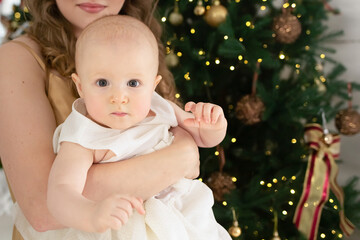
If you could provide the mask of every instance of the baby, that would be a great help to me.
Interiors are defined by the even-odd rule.
[[[184,110],[159,96],[154,90],[162,78],[158,73],[158,43],[149,28],[136,19],[126,16],[116,15],[99,19],[88,26],[78,38],[76,48],[76,65],[77,73],[71,74],[80,96],[73,104],[73,111],[62,125],[57,128],[54,135],[54,148],[57,155],[50,173],[48,188],[48,208],[58,221],[69,228],[41,233],[35,239],[126,239],[143,240],[148,239],[171,240],[177,239],[182,240],[190,239],[199,240],[231,240],[226,230],[217,223],[212,212],[213,198],[211,191],[202,181],[183,179],[144,202],[135,196],[127,196],[114,194],[98,202],[91,201],[82,195],[88,171],[92,164],[118,161],[155,151],[171,144],[173,137],[169,129],[179,125],[189,132],[200,147],[212,147],[223,140],[226,132],[227,122],[220,106],[208,103],[187,103]]]

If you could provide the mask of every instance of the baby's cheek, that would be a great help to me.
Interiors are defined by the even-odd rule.
[[[86,104],[87,108],[88,114],[98,121],[103,118],[105,114],[104,113],[105,108],[104,105],[100,104],[99,105],[99,101],[90,101]]]
[[[138,105],[137,108],[138,109],[140,114],[145,118],[148,114],[150,110],[150,104],[146,103],[148,102],[143,101],[143,102],[138,103],[140,104],[136,104]]]

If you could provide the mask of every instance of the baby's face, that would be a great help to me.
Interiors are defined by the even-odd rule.
[[[139,42],[130,40],[120,44],[118,41],[112,43],[96,42],[91,42],[91,47],[83,47],[87,50],[79,54],[77,66],[78,76],[74,76],[80,96],[84,99],[87,109],[89,117],[96,122],[106,127],[123,130],[133,126],[141,121],[149,114],[152,94],[161,77],[157,75],[158,67],[158,56],[154,56],[154,51],[150,48],[149,44],[139,44]]]

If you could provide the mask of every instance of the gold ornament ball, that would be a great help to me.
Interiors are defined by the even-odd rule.
[[[165,62],[168,67],[173,68],[171,67],[176,67],[179,63],[179,58],[175,53],[171,51],[168,55],[165,56]]]
[[[286,11],[288,12],[284,13],[279,16],[274,18],[273,29],[276,35],[276,40],[281,43],[289,44],[295,42],[298,38],[301,33],[301,24],[297,18],[297,17],[293,15],[290,12]]]
[[[204,18],[207,23],[208,24],[213,27],[217,27],[218,26],[226,20],[227,14],[228,13],[227,9],[223,6],[217,1],[215,1],[215,2],[206,13],[204,17]]]
[[[335,118],[335,124],[340,133],[346,135],[352,135],[357,134],[360,130],[360,114],[353,109],[343,109],[338,112]]]
[[[17,21],[13,21],[10,23],[10,27],[13,29],[17,29],[19,27],[19,23]]]
[[[323,72],[324,66],[323,68],[323,64],[319,63],[317,65],[316,63],[315,69],[319,72]]]
[[[202,5],[197,5],[194,9],[194,14],[198,16],[202,16],[205,12],[205,7]]]
[[[271,240],[281,240],[281,237],[280,239],[279,235],[277,231],[275,231],[273,237],[272,236]]]
[[[169,16],[169,21],[172,25],[177,26],[181,25],[183,21],[183,17],[182,14],[181,14],[177,11],[172,12]]]
[[[329,133],[327,135],[326,133],[323,137],[323,141],[328,145],[332,144],[333,140],[333,135]]]
[[[327,89],[325,84],[318,78],[314,78],[316,79],[314,80],[316,85],[317,85],[317,89],[319,93],[325,93]]]
[[[240,236],[242,232],[240,227],[238,226],[233,225],[233,226],[230,227],[228,231],[231,236],[234,237],[238,237]]]

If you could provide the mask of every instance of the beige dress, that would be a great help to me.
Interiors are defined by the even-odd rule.
[[[71,82],[63,79],[55,74],[50,72],[46,80],[46,93],[48,97],[50,103],[53,109],[57,125],[61,124],[66,118],[70,114],[73,101],[77,98],[71,86]],[[40,56],[37,55],[34,50],[30,48],[27,44],[19,41],[12,41],[12,43],[18,44],[28,50],[30,54],[34,57],[42,69],[45,71],[45,64]],[[21,235],[17,230],[14,225],[12,240],[23,240]],[[14,201],[15,201],[13,194],[11,194]]]

